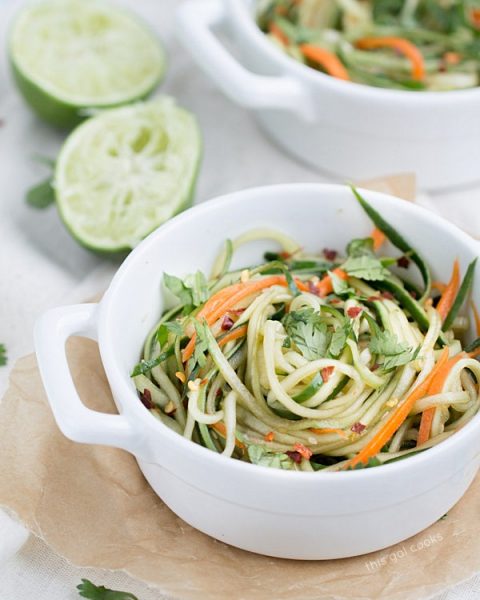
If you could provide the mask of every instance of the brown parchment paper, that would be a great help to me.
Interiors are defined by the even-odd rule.
[[[35,357],[31,355],[18,361],[12,373],[9,389],[0,405],[0,505],[10,510],[36,535],[41,537],[58,553],[76,565],[110,569],[122,569],[178,600],[345,600],[350,599],[421,600],[480,571],[480,477],[476,479],[463,499],[447,516],[429,529],[398,545],[366,556],[332,561],[290,561],[265,557],[238,550],[214,540],[191,528],[172,513],[148,486],[133,457],[124,451],[99,446],[75,444],[64,438],[55,424],[44,393]],[[75,337],[68,343],[68,356],[75,383],[82,399],[91,408],[105,412],[116,412],[95,342]],[[379,188],[407,196],[412,184],[402,177],[395,188]]]

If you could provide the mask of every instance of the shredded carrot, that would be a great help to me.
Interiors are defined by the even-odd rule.
[[[287,36],[283,31],[276,23],[272,22],[269,25],[269,33],[273,35],[282,45],[286,46],[289,44],[289,40]]]
[[[350,78],[347,70],[338,57],[333,53],[321,47],[310,44],[300,44],[299,49],[306,58],[318,64],[330,75],[338,79],[349,81]]]
[[[315,286],[320,297],[324,297],[333,292],[333,284],[330,276],[327,273]],[[348,279],[348,274],[340,268],[337,268],[332,271],[335,275],[344,280]]]
[[[264,436],[264,440],[268,442],[272,442],[274,439],[274,433],[275,432],[271,431]]]
[[[445,382],[453,366],[463,358],[465,358],[465,354],[463,352],[449,359],[442,369],[440,369],[428,388],[427,395],[432,396],[442,392]],[[417,441],[417,447],[422,445],[429,439],[431,431],[432,424],[436,409],[434,406],[423,411],[421,419]]]
[[[223,437],[226,438],[226,428],[223,422],[218,422],[211,425],[209,425]],[[237,438],[235,440],[235,446],[243,450],[245,449],[245,445]]]
[[[439,291],[441,295],[442,294],[443,294],[447,286],[448,285],[444,283],[439,281],[432,281],[431,285],[432,289],[435,289]]]
[[[386,241],[386,237],[384,233],[379,229],[378,228],[374,228],[370,236],[373,240],[374,244],[374,251],[378,251]]]
[[[397,51],[404,55],[410,62],[412,67],[411,74],[414,81],[422,81],[425,76],[425,67],[423,55],[417,47],[410,41],[401,37],[385,37],[367,37],[357,40],[355,45],[360,49],[369,50],[388,47]]]
[[[313,452],[303,444],[297,442],[297,443],[294,444],[294,451],[298,452],[304,459],[309,460],[313,454]]]
[[[460,268],[458,259],[455,259],[452,276],[443,293],[438,303],[436,308],[444,322],[454,302],[460,286]]]
[[[226,334],[220,339],[218,340],[218,344],[220,347],[226,344],[231,341],[244,337],[247,333],[248,329],[248,325],[243,325],[232,330]]]
[[[476,329],[476,333],[477,337],[480,337],[480,315],[476,306],[474,302],[472,300],[471,305],[474,316]]]
[[[212,325],[224,314],[242,300],[247,297],[266,288],[276,285],[287,287],[288,283],[284,275],[273,275],[259,280],[252,280],[231,285],[218,292],[211,297],[200,311],[196,317],[198,321],[205,319],[208,325]],[[192,355],[195,347],[196,333],[193,333],[192,337],[185,348],[182,352],[182,359],[185,363]],[[295,282],[298,288],[303,291],[308,291],[309,287],[296,278]]]
[[[426,395],[431,384],[448,360],[449,352],[448,348],[444,348],[440,356],[438,361],[428,376],[410,394],[391,414],[380,429],[358,454],[347,462],[344,468],[354,467],[360,463],[366,464],[370,458],[374,457],[392,437],[408,416],[415,402]]]
[[[317,435],[322,435],[331,433],[335,433],[341,437],[346,438],[348,437],[348,435],[344,430],[336,428],[310,428],[311,432]]]

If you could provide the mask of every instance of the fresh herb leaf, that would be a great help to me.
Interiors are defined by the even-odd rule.
[[[299,311],[294,311],[287,314],[283,320],[283,324],[291,341],[295,344],[307,360],[314,360],[325,357],[331,341],[332,335],[328,330],[327,325],[319,313],[314,312],[313,309],[304,309]]]
[[[130,593],[112,590],[104,587],[105,586],[97,586],[87,579],[82,579],[82,583],[77,586],[77,590],[79,591],[79,596],[92,600],[139,600],[136,596]]]
[[[162,323],[159,327],[156,334],[158,342],[161,348],[167,343],[169,334],[171,332],[178,336],[183,336],[184,332],[182,325],[177,321],[169,321],[171,322]]]
[[[6,348],[4,344],[0,344],[0,366],[5,366],[7,363],[7,359]]]
[[[186,312],[191,312],[191,307],[197,307],[204,303],[209,298],[209,293],[206,278],[200,270],[193,274],[188,276],[184,280],[164,272],[164,284],[179,300],[186,308]]]
[[[387,370],[409,363],[416,358],[419,350],[418,348],[414,351],[404,343],[399,342],[396,336],[392,333],[388,331],[382,331],[375,321],[367,314],[365,314],[370,326],[372,336],[369,345],[369,349],[372,354],[384,357],[383,368]]]
[[[331,357],[336,358],[340,355],[343,350],[352,331],[352,323],[348,322],[342,326],[337,328],[333,334],[331,340],[328,352]]]
[[[258,465],[287,470],[293,470],[295,467],[295,463],[286,454],[268,451],[264,446],[252,444],[248,446],[248,455],[251,462]]]
[[[157,357],[153,359],[147,360],[141,360],[134,368],[131,374],[131,377],[134,377],[138,375],[144,375],[151,371],[151,369],[157,366],[166,360],[174,354],[174,347],[173,345]]]
[[[384,281],[389,274],[389,270],[385,269],[380,260],[374,256],[363,255],[362,256],[350,257],[344,263],[341,268],[350,275],[368,281]]]
[[[26,202],[33,207],[39,209],[43,209],[55,202],[55,196],[54,189],[52,186],[52,178],[50,177],[29,189],[26,195]]]
[[[366,256],[375,257],[374,244],[373,239],[371,237],[367,238],[354,239],[348,244],[347,249],[347,257],[357,258],[362,256]]]

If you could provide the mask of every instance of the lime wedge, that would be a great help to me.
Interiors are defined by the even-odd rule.
[[[149,233],[178,212],[191,205],[201,154],[201,136],[193,114],[176,105],[172,98],[164,96],[152,101],[104,111],[76,128],[65,141],[57,160],[54,177],[54,185],[58,209],[63,220],[74,237],[83,245],[93,250],[108,253],[128,251],[135,246]]]
[[[14,23],[9,40],[9,52],[13,73],[19,89],[30,106],[46,121],[61,127],[69,127],[78,123],[92,108],[117,106],[146,98],[162,79],[165,69],[165,56],[162,46],[149,29],[134,16],[101,0],[45,0],[30,5],[21,11]]]

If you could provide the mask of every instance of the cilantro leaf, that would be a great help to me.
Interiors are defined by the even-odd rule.
[[[347,249],[347,253],[348,257],[356,258],[360,257],[365,256],[375,257],[374,246],[374,240],[370,237],[368,238],[354,239],[348,244]]]
[[[347,322],[343,326],[336,329],[332,336],[329,348],[329,353],[333,358],[337,358],[343,350],[347,342],[347,340],[352,330],[352,326],[351,322]]]
[[[299,311],[294,311],[287,314],[283,321],[284,326],[291,341],[293,341],[302,354],[308,360],[314,360],[325,357],[332,337],[325,322],[321,317],[319,313],[314,312],[313,309],[304,309]]]
[[[258,465],[287,470],[293,470],[295,467],[295,463],[286,454],[268,451],[264,446],[252,444],[248,446],[248,455],[251,462]]]
[[[384,370],[389,370],[399,366],[405,365],[415,359],[418,354],[419,348],[413,350],[404,343],[401,343],[394,334],[388,331],[382,331],[375,321],[366,313],[366,317],[370,325],[372,336],[369,345],[369,349],[371,353],[384,357],[383,366]]]
[[[184,280],[164,272],[164,284],[179,300],[188,310],[192,307],[197,307],[204,303],[208,298],[209,294],[206,278],[201,271],[197,271],[194,275],[188,275]]]
[[[136,596],[130,593],[112,590],[104,587],[105,586],[97,586],[87,579],[82,579],[82,583],[77,586],[77,590],[79,591],[79,596],[92,600],[139,600]]]
[[[5,366],[7,363],[7,359],[6,348],[4,344],[0,344],[0,366]]]
[[[167,343],[168,339],[169,332],[173,333],[177,336],[183,336],[184,333],[182,325],[177,321],[172,321],[170,322],[162,323],[158,328],[156,335],[159,344],[161,348]]]
[[[25,199],[28,204],[33,207],[39,209],[43,209],[55,202],[55,196],[54,189],[52,185],[52,178],[48,177],[47,179],[33,186],[27,191]]]
[[[349,257],[344,263],[341,268],[349,274],[360,279],[363,279],[367,281],[382,281],[386,279],[389,274],[389,270],[385,269],[381,262],[378,258],[372,256],[362,255],[363,256]]]

